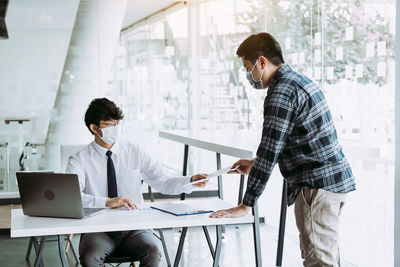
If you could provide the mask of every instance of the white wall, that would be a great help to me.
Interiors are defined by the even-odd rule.
[[[47,169],[60,170],[60,144],[84,144],[92,141],[92,136],[87,129],[84,123],[84,114],[91,100],[97,97],[104,97],[105,88],[107,87],[108,81],[112,79],[111,68],[119,38],[122,22],[125,12],[127,0],[87,0],[80,3],[68,53],[57,97],[54,108],[55,112],[54,120],[51,122],[46,143],[47,151]]]
[[[15,0],[10,1],[6,18],[9,35],[9,39],[0,41],[0,143],[7,142],[22,149],[22,143],[28,142],[33,143],[44,143],[52,109],[56,96],[67,52],[78,6],[79,0],[66,1],[62,0],[33,0],[27,1]],[[31,123],[24,123],[23,128],[10,124],[4,124],[4,119],[17,118],[30,119]]]
[[[395,207],[394,230],[394,266],[400,266],[400,253],[398,253],[400,250],[400,77],[399,73],[400,69],[400,8],[400,0],[396,0],[396,26],[395,49],[396,72],[395,85],[395,189],[395,202],[394,209]]]
[[[0,167],[0,173],[9,172],[6,179],[0,175],[0,183],[6,183],[5,190],[14,192],[18,190],[15,173],[20,170],[19,159],[23,151],[30,153],[24,161],[26,170],[44,169],[45,158],[43,146],[37,146],[34,154],[31,147],[24,147],[25,143],[43,144],[45,140],[64,65],[79,4],[79,0],[14,0],[9,2],[6,20],[9,35],[9,39],[0,41],[0,144],[8,143],[8,152],[2,155],[7,164]],[[25,119],[30,121],[22,124],[15,122],[6,124],[5,119]],[[1,187],[0,189],[0,197],[4,196]]]

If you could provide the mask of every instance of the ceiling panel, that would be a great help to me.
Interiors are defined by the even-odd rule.
[[[128,3],[124,19],[122,28],[126,28],[132,24],[137,22],[173,4],[177,2],[182,2],[184,1],[168,0],[153,0],[149,1],[137,0],[128,0]]]

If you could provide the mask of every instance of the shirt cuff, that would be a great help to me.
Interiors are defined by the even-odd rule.
[[[184,181],[182,185],[182,192],[188,194],[192,193],[192,192],[195,187],[193,185],[189,185],[189,184],[191,181],[192,176],[184,176],[183,179]]]
[[[94,204],[94,208],[105,208],[106,206],[106,199],[107,201],[108,197],[95,197]]]
[[[254,207],[255,204],[258,198],[255,194],[250,194],[252,193],[248,191],[250,190],[246,190],[245,195],[243,199],[242,203],[247,206]]]

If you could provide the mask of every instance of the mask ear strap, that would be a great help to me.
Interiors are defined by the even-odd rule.
[[[255,63],[254,62],[253,67],[251,71],[250,72],[252,76],[253,74],[254,70],[258,62],[258,58]]]
[[[98,129],[102,134],[102,131],[100,127],[96,125],[95,126],[97,127],[97,131]],[[98,135],[99,137],[103,137],[102,136],[96,133],[96,135]]]

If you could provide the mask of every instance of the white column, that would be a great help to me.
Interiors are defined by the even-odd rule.
[[[188,5],[188,36],[187,34],[188,42],[188,67],[188,102],[189,104],[188,129],[197,130],[199,129],[199,113],[200,103],[201,99],[199,89],[199,57],[200,29],[200,18],[199,16],[200,12],[198,3],[188,2],[187,7]]]
[[[46,142],[47,152],[47,169],[59,170],[60,164],[60,154],[59,150],[60,144],[88,144],[93,138],[84,123],[84,114],[90,102],[93,98],[104,97],[107,91],[108,81],[114,79],[111,70],[112,64],[118,43],[127,2],[126,0],[88,0],[80,2],[77,16],[74,27],[61,81],[54,108],[54,112],[50,126]]]
[[[394,216],[394,266],[400,266],[400,253],[398,253],[400,250],[400,74],[400,25],[400,0],[396,0],[396,25],[395,48],[395,114],[395,177],[395,198],[394,209],[395,207]]]

